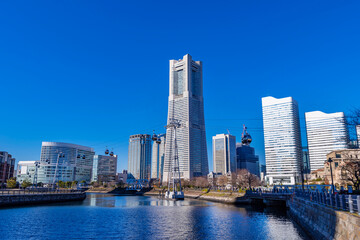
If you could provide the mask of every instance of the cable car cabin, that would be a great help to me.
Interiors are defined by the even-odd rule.
[[[156,141],[157,144],[160,144],[161,143],[161,139],[159,137]]]
[[[155,141],[158,139],[157,135],[154,133],[152,136],[152,140]]]
[[[81,155],[79,154],[78,153],[77,158],[81,158]]]
[[[85,159],[87,157],[84,155],[83,154],[82,159]]]
[[[114,153],[112,152],[110,152],[110,156],[114,156]]]
[[[106,156],[108,153],[109,155],[109,150],[107,148],[105,151]]]

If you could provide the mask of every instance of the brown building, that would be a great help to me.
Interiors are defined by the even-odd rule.
[[[8,179],[14,177],[15,158],[12,158],[12,155],[7,152],[3,151],[0,151],[0,186],[4,186],[2,185],[5,184]]]
[[[360,149],[347,149],[343,150],[335,150],[328,154],[327,155],[327,159],[331,158],[333,162],[331,164],[333,175],[334,185],[339,188],[341,186],[353,185],[353,183],[347,179],[352,176],[352,172],[356,169],[352,165],[349,169],[349,164],[354,163],[360,163]],[[330,163],[325,162],[324,167],[324,172],[325,184],[331,184],[331,180]]]

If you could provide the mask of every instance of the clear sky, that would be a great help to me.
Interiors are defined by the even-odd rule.
[[[280,97],[293,96],[299,103],[303,143],[306,144],[304,118],[304,112],[318,110],[330,113],[340,111],[348,112],[355,107],[360,107],[359,97],[360,79],[360,1],[267,1],[63,1],[17,1],[3,0],[0,4],[0,149],[12,153],[17,160],[39,160],[42,141],[61,141],[93,147],[101,155],[107,146],[120,156],[118,170],[127,169],[128,136],[132,134],[145,133],[151,134],[153,129],[158,133],[165,132],[167,108],[169,59],[179,59],[188,52],[196,60],[203,60],[203,70],[205,117],[210,171],[212,167],[211,137],[216,134],[229,132],[241,139],[242,124],[246,124],[260,159],[264,162],[264,144],[262,128],[261,97],[269,96]]]

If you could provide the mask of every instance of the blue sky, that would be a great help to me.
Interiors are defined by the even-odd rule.
[[[205,117],[210,170],[212,168],[211,137],[218,133],[230,132],[240,138],[243,124],[247,125],[260,160],[264,162],[264,147],[262,128],[261,97],[267,96],[282,97],[292,96],[299,102],[303,141],[306,145],[304,118],[304,112],[318,110],[326,112],[348,111],[360,105],[359,99],[360,77],[360,2],[356,1],[264,1],[206,1],[64,1],[0,1],[0,149],[12,153],[17,160],[39,160],[42,141],[57,141],[74,143],[92,147],[101,154],[107,146],[119,155],[119,170],[127,168],[128,135],[142,133],[163,132],[167,114],[168,80],[169,59],[178,59],[189,52],[195,60],[203,61]]]

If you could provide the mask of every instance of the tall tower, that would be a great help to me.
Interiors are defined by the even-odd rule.
[[[236,171],[236,137],[232,135],[228,134],[218,134],[215,136],[213,136],[213,160],[214,172],[218,174],[226,175],[228,173],[235,173]]]
[[[198,61],[193,61],[191,56],[188,54],[179,60],[170,60],[169,89],[169,99],[167,124],[170,124],[171,119],[175,119],[180,121],[181,126],[176,130],[180,173],[181,178],[188,179],[201,176],[206,176],[208,172],[208,164],[204,115],[203,92],[202,69],[202,62]],[[166,143],[164,170],[164,181],[167,182],[168,174],[170,167],[170,153],[171,147],[176,143],[173,143],[173,128],[168,128],[166,134],[167,138]]]
[[[132,177],[136,179],[150,179],[151,175],[151,157],[152,143],[151,136],[147,134],[137,134],[135,135],[131,135],[129,139],[128,160],[128,174]]]
[[[262,100],[263,120],[264,130],[265,150],[266,166],[267,178],[271,184],[295,184],[295,179],[301,177],[302,159],[302,153],[300,129],[299,112],[297,102],[291,97],[278,99],[271,97],[264,97]]]
[[[329,114],[324,113],[320,111],[314,111],[312,112],[306,112],[305,114],[307,135],[309,155],[310,161],[310,167],[311,171],[318,170],[316,169],[324,168],[324,164],[327,159],[327,154],[334,150],[343,149],[348,149],[348,135],[347,128],[345,122],[345,116],[343,112],[340,112]]]

